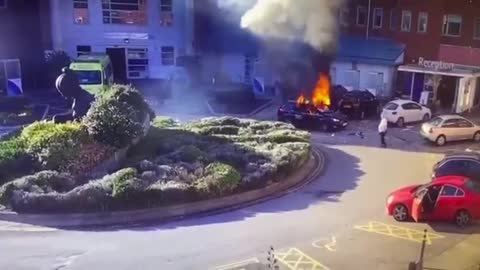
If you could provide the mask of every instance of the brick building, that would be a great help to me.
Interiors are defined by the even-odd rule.
[[[452,109],[458,113],[479,105],[480,97],[480,26],[480,0],[351,0],[342,14],[343,31],[352,35],[359,35],[369,39],[388,38],[405,44],[405,56],[404,65],[398,67],[399,72],[396,81],[396,91],[416,101],[420,100],[423,91],[430,92],[430,102],[437,103],[446,110]]]

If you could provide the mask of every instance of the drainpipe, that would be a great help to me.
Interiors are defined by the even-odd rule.
[[[367,17],[366,34],[366,38],[368,41],[369,37],[369,30],[370,24],[371,8],[371,0],[369,0],[368,5]]]

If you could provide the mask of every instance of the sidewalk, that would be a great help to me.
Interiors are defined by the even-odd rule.
[[[467,237],[466,239],[455,246],[447,250],[438,256],[427,259],[424,263],[424,269],[429,270],[472,270],[476,270],[480,269],[480,235],[476,234],[471,234],[473,235]]]

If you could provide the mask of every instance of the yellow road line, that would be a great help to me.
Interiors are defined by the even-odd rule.
[[[421,243],[423,240],[424,235],[424,231],[412,229],[405,227],[394,225],[373,221],[371,221],[366,225],[354,226],[354,228],[360,230],[379,234],[392,237]],[[444,236],[434,233],[427,232],[426,244],[431,245],[433,239],[437,239],[444,238]]]
[[[283,264],[289,268],[287,269],[294,270],[329,270],[329,268],[325,266],[311,257],[304,253],[300,250],[296,248],[291,248],[284,252],[279,252],[275,253],[275,257]]]

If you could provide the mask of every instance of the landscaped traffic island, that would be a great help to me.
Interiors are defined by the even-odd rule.
[[[207,118],[182,125],[168,118],[155,117],[138,91],[129,87],[115,86],[108,95],[99,98],[82,121],[63,124],[55,124],[51,122],[37,122],[23,129],[20,134],[0,143],[0,203],[5,209],[21,213],[69,213],[102,212],[150,208],[213,199],[260,188],[283,181],[310,159],[310,133],[299,130],[288,124],[277,122],[265,122],[227,117],[217,118]]]

